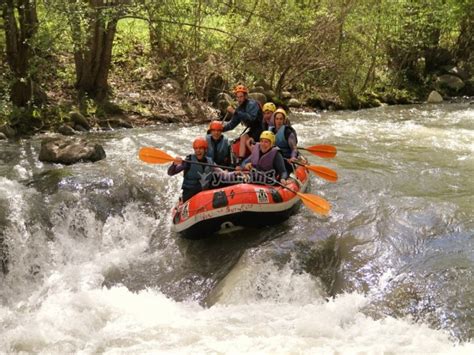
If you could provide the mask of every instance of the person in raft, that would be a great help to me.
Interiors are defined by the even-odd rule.
[[[259,142],[254,145],[250,156],[243,162],[244,170],[249,170],[250,172],[249,178],[251,182],[257,182],[271,185],[275,184],[275,180],[279,180],[283,184],[287,184],[288,175],[283,158],[277,147],[274,147],[275,141],[275,135],[270,131],[263,131],[259,138]],[[262,173],[255,172],[254,170],[261,172]]]
[[[265,130],[263,131],[268,130],[271,125],[273,113],[276,111],[276,107],[274,103],[270,102],[268,102],[264,104],[262,109],[263,113],[262,129]]]
[[[187,155],[184,161],[181,157],[176,157],[174,161],[168,168],[168,175],[172,176],[184,171],[184,176],[182,186],[182,201],[184,202],[190,199],[191,197],[204,190],[209,189],[214,173],[221,174],[225,172],[217,167],[213,167],[214,163],[212,159],[206,156],[206,152],[208,148],[208,144],[206,139],[202,137],[198,137],[193,142],[194,154]],[[199,163],[210,164],[205,166],[195,163]]]
[[[229,131],[235,128],[239,123],[243,123],[249,130],[246,134],[241,135],[238,160],[239,165],[245,157],[245,154],[247,149],[251,150],[251,143],[257,142],[263,129],[262,128],[262,120],[263,114],[259,103],[252,99],[248,98],[248,89],[242,85],[237,85],[234,90],[235,95],[238,103],[238,107],[234,109],[231,105],[227,107],[227,112],[232,114],[232,118],[224,127],[223,132]]]
[[[297,161],[298,154],[297,145],[297,136],[296,132],[293,127],[290,126],[286,111],[280,107],[274,112],[272,120],[272,126],[270,129],[276,136],[276,140],[275,145],[279,148],[282,155],[284,159],[286,169],[290,174],[294,169],[292,163]]]
[[[212,159],[217,165],[230,166],[231,160],[231,148],[228,139],[223,134],[223,129],[224,127],[221,121],[214,120],[210,123],[207,136],[206,137],[208,147],[207,151],[206,156]]]

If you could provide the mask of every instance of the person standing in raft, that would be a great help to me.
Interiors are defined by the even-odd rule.
[[[240,164],[245,157],[246,151],[247,149],[251,150],[251,143],[257,142],[263,129],[262,128],[262,120],[263,114],[260,105],[257,101],[248,98],[248,89],[242,85],[237,85],[234,90],[235,95],[238,103],[238,107],[234,109],[232,106],[228,106],[227,111],[228,113],[232,114],[232,118],[224,127],[223,131],[226,132],[235,128],[239,123],[243,123],[249,129],[248,133],[241,135],[240,140],[238,163]]]
[[[214,172],[222,173],[223,171],[216,167],[199,165],[190,162],[199,162],[214,165],[213,160],[205,155],[208,148],[208,144],[206,139],[202,137],[198,137],[193,142],[194,154],[187,155],[184,161],[181,157],[176,157],[174,161],[168,168],[168,175],[172,176],[184,171],[184,176],[182,186],[182,201],[184,202],[190,199],[191,197],[204,190],[209,189],[211,180]]]
[[[268,102],[264,104],[262,109],[263,113],[263,117],[262,128],[264,131],[269,129],[271,125],[273,114],[276,110],[276,108],[275,104],[271,102]]]
[[[272,122],[272,126],[270,129],[276,136],[276,140],[275,145],[279,148],[282,155],[284,159],[286,169],[290,173],[294,170],[292,163],[296,161],[298,156],[297,143],[297,136],[296,132],[293,127],[290,126],[286,111],[280,108],[274,112]]]
[[[208,133],[206,137],[207,142],[208,146],[206,156],[210,158],[218,165],[229,166],[231,162],[231,148],[227,138],[223,134],[223,122],[214,120],[210,123]]]
[[[259,138],[259,143],[256,143],[252,148],[251,154],[244,162],[244,170],[248,170],[251,171],[250,177],[251,181],[268,184],[274,184],[274,179],[278,180],[282,183],[287,185],[288,173],[285,167],[284,160],[277,147],[274,147],[275,141],[275,135],[269,131],[263,131]],[[256,170],[266,174],[257,173],[252,170]]]

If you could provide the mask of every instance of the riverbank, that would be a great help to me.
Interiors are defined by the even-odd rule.
[[[184,126],[198,124],[224,118],[226,106],[234,102],[231,95],[216,88],[206,88],[210,93],[207,101],[200,100],[185,92],[177,80],[167,79],[150,81],[145,79],[134,83],[115,76],[111,81],[116,89],[108,102],[101,104],[86,100],[77,106],[74,89],[50,91],[48,103],[27,120],[23,117],[29,114],[18,110],[10,113],[10,117],[0,119],[0,139],[13,139],[38,133],[53,132],[70,135],[92,130],[101,131],[124,128],[142,127],[164,123],[177,123]],[[393,90],[365,95],[357,98],[350,104],[345,103],[334,93],[322,91],[311,95],[284,91],[278,96],[270,89],[261,84],[251,88],[250,96],[263,104],[267,101],[272,101],[292,112],[308,112],[350,110],[378,107],[383,105],[414,104],[425,102],[439,103],[447,100],[458,102],[464,100],[472,100],[468,97],[454,97],[447,95],[455,91],[443,90],[430,94],[427,88],[419,91],[417,96],[401,90]]]

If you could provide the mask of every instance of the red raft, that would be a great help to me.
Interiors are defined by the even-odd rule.
[[[216,232],[237,227],[261,227],[280,223],[291,215],[299,200],[296,194],[280,186],[273,186],[241,183],[243,184],[231,185],[211,190],[202,191],[184,203],[180,203],[172,210],[172,229],[187,238],[196,239],[207,237]],[[309,175],[305,168],[300,166],[292,176],[291,183],[287,186],[297,192],[305,192],[309,183]]]

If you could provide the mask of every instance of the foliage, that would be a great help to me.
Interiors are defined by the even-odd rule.
[[[429,0],[422,1],[401,1],[396,4],[388,2],[386,6],[387,10],[384,48],[388,59],[388,67],[393,74],[396,86],[403,87],[408,87],[414,83],[422,83],[426,75],[437,71],[444,65],[455,65],[454,58],[451,54],[455,49],[453,47],[460,33],[460,22],[462,18],[463,1]]]
[[[110,95],[133,86],[155,90],[161,79],[172,78],[180,83],[184,93],[203,99],[210,99],[209,86],[216,85],[225,90],[239,82],[249,85],[262,84],[278,94],[288,90],[304,99],[325,96],[347,107],[356,108],[378,104],[379,100],[398,102],[412,101],[430,89],[434,77],[445,72],[447,66],[457,65],[468,69],[474,52],[474,6],[472,1],[464,0],[255,0],[229,1],[203,0],[148,0],[82,1],[41,0],[34,2],[37,8],[39,28],[30,42],[32,53],[27,72],[48,92],[50,105],[61,107],[59,111],[44,108],[61,122],[64,110],[81,104],[84,112],[92,116],[105,115],[103,107],[90,100],[98,81],[89,80],[85,98],[78,100],[78,91],[85,78],[81,77],[88,68],[87,55],[102,56],[100,41],[95,48],[91,43],[101,28],[112,31],[113,44],[110,63],[104,62],[104,76]],[[7,66],[5,27],[0,17],[0,117],[5,117],[11,112],[15,122],[17,115],[31,114],[33,120],[48,120],[40,107],[32,106],[27,110],[16,111],[9,102],[9,88],[13,81],[13,70]],[[106,25],[115,21],[118,28],[107,29]]]
[[[285,89],[301,87],[306,79],[313,79],[312,73],[334,69],[334,47],[337,31],[337,24],[334,17],[324,9],[316,8],[301,8],[286,1],[279,1],[275,3],[268,2],[263,4],[253,18],[253,22],[248,21],[248,12],[243,11],[240,21],[232,23],[232,32],[240,32],[240,41],[234,44],[230,43],[227,55],[233,62],[233,66],[237,73],[246,73],[247,77],[243,77],[243,81],[256,81],[263,80],[279,94]],[[247,22],[247,26],[241,26]]]

